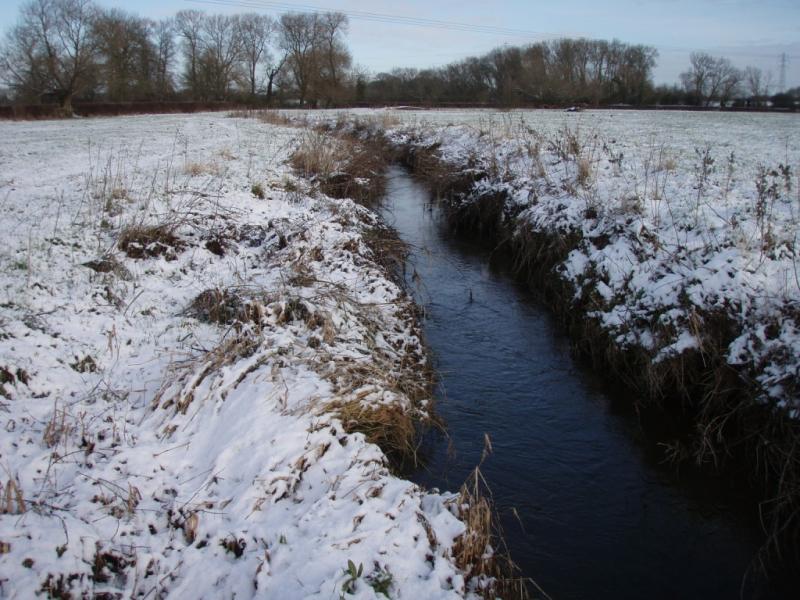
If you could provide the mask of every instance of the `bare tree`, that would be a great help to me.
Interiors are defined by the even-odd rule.
[[[98,46],[100,61],[100,72],[105,94],[110,101],[126,101],[151,95],[155,69],[156,51],[150,39],[150,25],[148,21],[117,9],[100,12],[94,22],[93,30]]]
[[[239,77],[238,67],[243,55],[243,48],[240,23],[240,17],[236,15],[213,15],[205,18],[203,31],[204,35],[204,48],[201,61],[202,67],[201,79],[205,84],[205,96],[220,100],[226,99],[229,95],[232,86]]]
[[[352,58],[342,38],[347,31],[348,21],[344,14],[337,12],[329,12],[319,16],[318,51],[321,55],[319,80],[320,94],[324,96],[326,107],[342,100],[344,76],[352,63]]]
[[[202,50],[202,38],[205,16],[200,10],[183,10],[176,14],[175,26],[182,42],[185,65],[185,72],[183,78],[183,83],[193,97],[198,97],[200,92],[199,67]]]
[[[744,69],[742,76],[744,84],[755,106],[761,106],[763,99],[769,96],[769,92],[772,82],[772,74],[769,70],[766,74],[760,68],[749,66]]]
[[[265,67],[266,94],[265,98],[267,105],[271,105],[273,101],[274,91],[278,82],[278,78],[281,74],[288,59],[288,55],[284,50],[278,58],[269,61]]]
[[[316,13],[285,13],[280,20],[280,46],[287,56],[287,64],[292,74],[297,90],[300,105],[304,105],[310,100],[319,72],[319,54],[318,50],[321,34],[321,27],[319,18]],[[315,98],[311,104],[317,103]]]
[[[741,71],[734,66],[728,58],[718,58],[715,62],[715,66],[711,76],[708,96],[709,100],[717,98],[722,108],[735,96],[738,91],[739,85],[742,80],[742,76]]]
[[[690,55],[691,69],[681,74],[681,80],[687,92],[694,97],[697,103],[707,106],[717,99],[722,107],[737,93],[739,84],[742,80],[742,73],[725,57],[716,58],[706,53],[696,52]]]
[[[32,0],[22,6],[20,21],[10,32],[7,38],[2,60],[3,70],[10,86],[23,95],[30,97],[51,93],[59,99],[62,109],[67,114],[71,114],[73,97],[87,90],[91,84],[93,72],[95,68],[96,46],[92,31],[96,10],[90,0]]]
[[[241,16],[240,21],[241,32],[242,52],[246,78],[251,98],[255,98],[258,90],[266,75],[263,69],[272,67],[268,44],[275,25],[274,21],[268,16],[255,13],[248,13]],[[270,79],[274,80],[275,72]]]
[[[680,78],[686,92],[692,96],[698,104],[702,104],[707,101],[709,88],[709,83],[712,73],[715,68],[715,58],[708,54],[703,52],[695,52],[690,55],[691,68],[688,71],[681,73]]]
[[[176,52],[175,43],[175,23],[172,18],[150,23],[150,35],[156,53],[155,60],[155,73],[154,90],[157,96],[162,99],[172,94],[174,90],[174,83],[171,68],[174,61]]]

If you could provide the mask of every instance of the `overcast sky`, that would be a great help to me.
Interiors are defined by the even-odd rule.
[[[703,50],[728,57],[739,67],[753,65],[772,72],[776,85],[779,77],[779,56],[786,52],[788,59],[786,78],[787,87],[800,86],[800,0],[502,0],[498,1],[476,0],[320,0],[269,2],[258,0],[95,0],[100,6],[120,8],[153,18],[169,16],[182,9],[196,8],[211,12],[235,12],[256,11],[276,15],[293,8],[297,10],[324,9],[350,13],[350,27],[347,40],[355,62],[375,73],[406,65],[419,68],[442,65],[454,60],[484,53],[497,46],[523,44],[552,37],[579,36],[653,45],[659,50],[658,66],[655,71],[655,83],[675,83],[681,71],[687,69],[689,52]],[[0,28],[4,31],[16,21],[21,0],[0,0]],[[421,26],[423,20],[440,22],[432,26]],[[403,19],[416,21],[412,24],[399,22]],[[373,15],[370,20],[363,18],[367,12]]]

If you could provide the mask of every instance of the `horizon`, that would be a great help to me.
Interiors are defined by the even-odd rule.
[[[99,7],[120,9],[144,17],[159,19],[172,16],[180,10],[197,9],[209,13],[231,13],[258,12],[275,16],[288,12],[339,11],[349,16],[349,26],[346,40],[355,65],[365,68],[372,76],[398,68],[432,69],[505,46],[522,46],[544,40],[566,37],[613,40],[656,47],[659,53],[652,81],[657,85],[679,84],[679,74],[688,68],[690,52],[701,51],[728,58],[739,68],[752,65],[772,74],[773,91],[778,91],[781,54],[787,55],[785,90],[800,84],[800,6],[784,0],[771,0],[761,3],[744,0],[613,0],[602,7],[580,0],[557,6],[513,0],[491,7],[473,0],[445,0],[434,5],[414,0],[399,5],[382,0],[368,4],[355,0],[327,0],[323,3],[273,2],[258,0],[145,0],[133,3],[116,0],[94,0]],[[0,28],[5,34],[17,21],[20,7],[26,0],[13,0],[0,6]]]

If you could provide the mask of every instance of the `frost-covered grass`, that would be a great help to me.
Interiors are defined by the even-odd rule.
[[[457,496],[427,492],[391,474],[384,453],[349,421],[384,411],[425,418],[426,400],[409,397],[402,378],[424,371],[425,359],[409,299],[378,264],[368,242],[378,224],[372,213],[347,199],[335,200],[315,192],[285,164],[302,135],[300,131],[214,115],[191,115],[0,124],[0,278],[0,474],[0,590],[9,597],[121,594],[125,597],[351,597],[436,598],[469,596],[465,573],[454,566],[453,549],[466,526],[455,516]]]

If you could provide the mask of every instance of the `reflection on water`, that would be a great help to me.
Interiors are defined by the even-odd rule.
[[[642,440],[635,418],[612,401],[601,383],[571,358],[568,343],[544,309],[501,268],[489,266],[487,248],[449,236],[438,220],[425,189],[399,168],[391,171],[384,216],[413,248],[407,275],[426,311],[425,332],[441,378],[438,411],[447,424],[449,438],[432,433],[425,445],[426,466],[411,478],[428,487],[456,490],[481,458],[484,432],[489,434],[495,451],[481,469],[491,486],[512,555],[524,575],[534,579],[554,598],[738,598],[743,578],[761,541],[752,507],[739,491],[705,474],[681,471],[680,481],[672,469],[660,464],[661,454],[654,443]],[[743,598],[786,598],[795,574],[783,581],[769,584],[750,576],[744,584]]]

